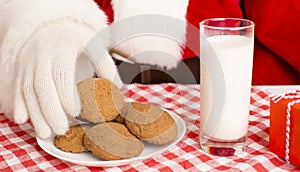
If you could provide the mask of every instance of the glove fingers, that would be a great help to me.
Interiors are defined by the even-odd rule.
[[[105,78],[109,80],[115,84],[118,88],[122,88],[123,87],[123,83],[119,75],[116,67],[114,62],[111,57],[111,56],[108,55],[104,57],[97,66],[97,72],[96,70],[97,75]]]
[[[14,120],[17,124],[21,124],[25,123],[28,119],[28,113],[26,105],[24,98],[23,89],[22,91],[23,81],[23,68],[19,68],[16,80],[15,91],[14,111]]]
[[[30,117],[34,127],[37,134],[40,138],[46,138],[50,137],[51,134],[51,130],[48,124],[45,120],[40,109],[40,107],[33,86],[34,68],[32,63],[32,66],[28,65],[28,68],[25,73],[23,87],[24,96],[27,106]]]
[[[66,113],[73,117],[77,117],[80,112],[80,103],[75,83],[74,78],[75,80],[75,73],[76,59],[78,50],[69,49],[64,51],[61,55],[55,57],[53,61],[53,77],[61,103]]]
[[[49,49],[43,49],[39,51],[39,58],[37,59],[37,63],[34,82],[35,91],[36,91],[40,106],[44,116],[48,123],[51,127],[54,132],[59,135],[63,135],[68,129],[68,120],[64,111],[61,105],[55,85],[53,80],[51,70],[52,72],[52,55],[55,56],[56,54],[52,51],[46,51]]]

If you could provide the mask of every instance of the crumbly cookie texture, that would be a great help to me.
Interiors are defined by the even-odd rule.
[[[85,131],[83,131],[91,126],[86,125],[80,126],[82,125],[74,125],[72,126],[71,126],[65,135],[61,135],[55,136],[54,141],[54,145],[58,148],[66,152],[80,153],[88,151],[84,145],[83,140],[83,139],[85,135]]]
[[[99,123],[111,121],[115,119],[119,114],[124,105],[124,99],[123,95],[116,85],[106,79],[102,78],[91,78],[82,81],[77,84],[81,105],[81,111],[80,118],[84,119],[90,122]]]
[[[114,120],[113,122],[122,123],[120,124],[125,124],[125,119],[120,115],[118,115]]]
[[[138,103],[134,102],[135,103],[127,103],[122,111],[121,115],[125,118],[125,124],[128,129],[132,133],[138,138],[154,144],[167,144],[173,141],[177,137],[178,133],[177,125],[172,117],[166,112],[162,110],[157,107],[147,104]],[[143,118],[139,117],[143,116]]]
[[[116,160],[132,158],[140,155],[144,148],[144,144],[138,139],[128,131],[128,130],[123,124],[112,122],[105,123],[99,124],[93,127],[88,129],[84,138],[84,143],[85,147],[93,153],[97,157],[103,160]]]

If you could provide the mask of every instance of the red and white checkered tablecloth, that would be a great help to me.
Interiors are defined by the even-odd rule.
[[[80,166],[62,161],[44,152],[37,144],[34,131],[30,123],[19,126],[8,120],[5,115],[0,114],[0,171],[97,171],[179,171],[224,171],[228,170],[233,171],[300,171],[297,167],[289,164],[279,158],[268,149],[269,117],[269,97],[265,92],[256,87],[252,89],[250,120],[249,133],[246,151],[237,156],[227,157],[221,157],[209,155],[201,151],[198,141],[199,139],[199,100],[199,85],[184,85],[168,84],[146,85],[132,84],[123,89],[127,101],[131,101],[148,102],[170,110],[182,117],[187,127],[187,131],[185,137],[174,147],[170,150],[155,158],[142,161],[119,167],[100,168]]]

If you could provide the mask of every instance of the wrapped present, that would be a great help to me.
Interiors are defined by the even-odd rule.
[[[270,136],[269,149],[280,157],[284,159],[288,162],[295,165],[300,166],[300,91],[292,92],[272,97],[270,101]]]

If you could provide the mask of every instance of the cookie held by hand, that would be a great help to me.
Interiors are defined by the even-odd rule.
[[[90,122],[96,123],[100,123],[114,120],[119,114],[124,105],[124,98],[121,92],[115,84],[106,79],[102,78],[92,78],[81,81],[77,84],[80,100],[81,107],[81,111],[80,118],[81,118]]]
[[[125,124],[129,131],[139,138],[153,144],[167,144],[173,141],[177,137],[178,133],[177,125],[172,117],[166,112],[162,110],[158,107],[148,104],[134,102],[132,103],[127,103],[123,109],[122,108],[121,116],[125,118]]]

